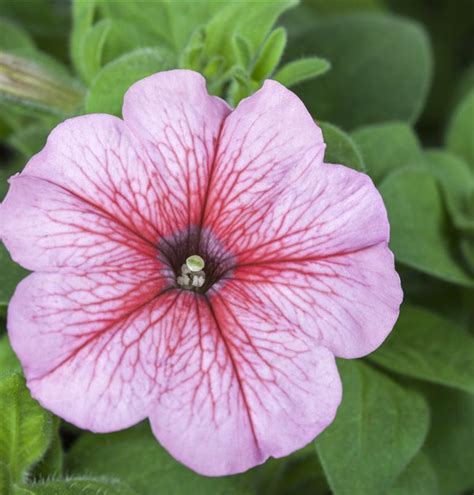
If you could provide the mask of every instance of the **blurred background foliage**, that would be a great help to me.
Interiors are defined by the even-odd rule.
[[[120,115],[123,93],[135,81],[163,69],[190,68],[204,73],[210,90],[234,105],[258,89],[265,78],[273,78],[292,88],[303,100],[323,130],[328,147],[326,161],[342,163],[369,174],[384,197],[391,223],[391,242],[406,297],[396,329],[379,350],[362,360],[338,362],[346,393],[334,424],[310,445],[284,459],[273,460],[242,475],[215,479],[200,477],[175,461],[156,443],[146,424],[110,435],[93,435],[58,421],[31,399],[5,334],[6,307],[16,284],[27,273],[12,262],[1,245],[0,249],[0,494],[158,495],[215,494],[458,495],[472,493],[474,481],[474,0],[363,0],[187,1],[126,1],[0,0],[0,198],[7,192],[7,178],[21,169],[29,157],[42,147],[50,130],[65,118],[83,113],[104,112]]]

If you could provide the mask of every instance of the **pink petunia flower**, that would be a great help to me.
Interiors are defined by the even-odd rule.
[[[262,89],[231,110],[224,101],[207,93],[203,77],[191,71],[177,70],[159,73],[134,84],[126,94],[122,119],[107,115],[87,115],[67,120],[52,132],[44,149],[31,159],[22,173],[11,178],[9,192],[1,207],[1,237],[15,261],[34,272],[20,283],[8,309],[8,327],[11,344],[22,363],[31,393],[46,408],[79,427],[102,433],[126,428],[148,417],[157,440],[178,460],[205,476],[240,472],[265,461],[269,456],[282,457],[310,442],[333,421],[342,394],[334,356],[353,359],[370,353],[387,337],[397,319],[402,293],[388,244],[389,227],[383,201],[368,176],[345,167],[323,163],[324,147],[322,134],[300,100],[277,82],[267,80]]]

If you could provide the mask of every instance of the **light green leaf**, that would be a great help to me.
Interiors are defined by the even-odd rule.
[[[422,396],[408,389],[404,389],[386,376],[361,362],[339,360],[338,364],[343,384],[343,398],[334,423],[316,439],[315,444],[330,486],[335,495],[379,495],[385,493],[419,451],[427,433],[429,424],[429,410]]]
[[[0,17],[0,50],[10,52],[11,50],[24,49],[34,51],[35,47],[34,43],[28,33],[12,22],[4,18]]]
[[[14,495],[139,495],[125,484],[119,481],[104,479],[92,479],[84,477],[85,478],[73,478],[65,480],[48,481],[41,483],[32,484],[24,487],[19,487],[23,490]]]
[[[316,77],[323,75],[331,68],[331,64],[326,59],[315,57],[306,57],[295,60],[286,64],[277,71],[273,78],[285,86],[290,87]]]
[[[147,424],[142,424],[137,427],[116,433],[105,435],[84,434],[73,446],[68,457],[68,468],[71,473],[93,473],[99,475],[120,477],[141,495],[171,494],[176,495],[187,495],[191,493],[195,495],[249,495],[254,492],[236,476],[230,477],[211,478],[200,476],[184,466],[170,456],[158,443],[152,434]],[[129,468],[133,458],[133,469]]]
[[[128,88],[135,82],[156,72],[170,68],[170,64],[169,53],[162,49],[154,48],[142,49],[126,54],[103,67],[94,80],[86,97],[86,112],[91,113],[101,112],[111,114],[120,115],[123,101],[123,97]]]
[[[427,455],[421,451],[412,461],[397,479],[393,486],[386,492],[386,495],[438,495],[438,481],[436,473]]]
[[[381,184],[379,188],[387,207],[391,230],[391,236],[390,245],[398,261],[402,262],[414,268],[451,282],[469,287],[474,286],[474,278],[462,264],[457,253],[444,206],[440,189],[434,176],[422,169],[408,167],[389,175]]]
[[[28,272],[12,260],[8,252],[2,243],[0,243],[0,315],[5,314],[8,303],[19,281],[26,276]]]
[[[325,152],[324,161],[327,163],[342,164],[359,171],[365,171],[365,166],[358,148],[351,138],[345,132],[333,125],[328,123],[319,123],[323,133],[324,141],[327,147]]]
[[[257,2],[250,0],[245,0],[238,2],[229,2],[220,10],[215,15],[205,28],[205,51],[209,57],[218,54],[223,55],[231,66],[236,61],[232,38],[236,32],[245,39],[249,45],[253,57],[257,54],[261,45],[270,32],[278,17],[284,12],[297,4],[297,0],[277,0],[270,2]]]
[[[270,34],[264,44],[253,68],[251,76],[255,81],[262,81],[268,78],[273,72],[280,62],[282,56],[287,42],[287,37],[286,30],[280,26]]]
[[[397,170],[408,165],[419,164],[423,162],[423,151],[420,143],[412,128],[408,124],[401,122],[391,122],[367,126],[358,129],[351,134],[359,149],[363,157],[367,167],[368,173],[376,183],[380,183],[390,172]]]
[[[465,97],[458,106],[455,111],[447,131],[446,141],[448,149],[452,151],[462,158],[465,159],[474,172],[474,88]]]
[[[380,348],[369,356],[371,360],[388,369],[412,377],[460,389],[474,394],[474,337],[470,335],[448,321],[427,310],[405,304],[402,308],[399,318],[392,333]]]
[[[6,464],[9,468],[13,482],[24,481],[25,477],[32,466],[40,460],[47,450],[51,441],[53,425],[51,414],[40,407],[38,403],[32,399],[30,393],[26,387],[24,378],[17,374],[4,374],[0,376],[0,437],[0,461]]]
[[[429,388],[429,401],[432,413],[431,428],[426,443],[425,450],[429,457],[438,476],[440,491],[440,495],[456,495],[471,492],[474,485],[474,451],[472,447],[474,443],[474,396],[451,389],[433,386]]]
[[[70,44],[71,52],[71,58],[74,66],[79,73],[82,74],[83,54],[83,39],[87,32],[93,24],[97,0],[73,0],[72,5],[72,27]]]
[[[392,120],[415,122],[423,109],[430,84],[432,71],[432,59],[429,41],[423,28],[412,21],[388,15],[362,13],[322,18],[314,15],[311,29],[298,33],[289,40],[287,53],[288,61],[314,52],[330,61],[332,70],[326,77],[310,81],[298,87],[296,91],[301,97],[315,118],[332,122],[348,131],[362,125]]]
[[[2,335],[0,338],[0,374],[7,372],[14,372],[16,371],[21,372],[21,365],[18,359],[12,349],[9,342],[7,335]]]

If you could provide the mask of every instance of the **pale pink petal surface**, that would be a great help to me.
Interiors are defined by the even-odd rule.
[[[169,71],[152,76],[134,84],[126,94],[122,120],[106,115],[83,116],[64,122],[53,131],[44,150],[30,160],[23,173],[11,179],[10,191],[0,210],[1,236],[15,260],[36,272],[21,282],[9,306],[8,325],[11,342],[23,365],[31,392],[43,405],[70,422],[97,432],[125,428],[149,416],[155,436],[180,461],[206,476],[242,472],[270,457],[284,456],[308,443],[333,420],[342,394],[334,356],[357,357],[373,351],[389,333],[397,317],[402,294],[388,243],[389,228],[382,200],[368,177],[345,167],[323,163],[324,147],[321,132],[297,97],[273,80],[231,112],[222,100],[208,95],[203,77],[190,71]],[[186,257],[198,253],[206,260],[206,281],[200,293],[181,288],[176,281]]]

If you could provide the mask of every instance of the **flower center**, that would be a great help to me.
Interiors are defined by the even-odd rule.
[[[168,280],[171,287],[194,292],[203,295],[216,284],[222,284],[231,275],[235,262],[234,256],[225,250],[219,239],[206,229],[191,225],[184,231],[174,233],[168,237],[160,239],[157,245],[157,257],[163,264],[164,274]]]
[[[203,258],[198,255],[192,255],[186,259],[186,263],[181,266],[181,275],[177,276],[177,283],[181,288],[191,290],[196,290],[204,286],[205,280],[205,274],[204,270],[205,264]]]

